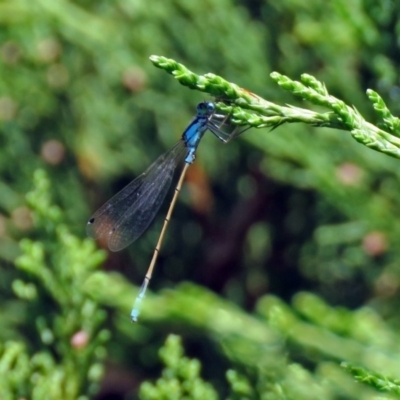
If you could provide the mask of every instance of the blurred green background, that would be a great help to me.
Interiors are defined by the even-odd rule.
[[[371,399],[378,393],[358,385],[339,365],[344,360],[400,378],[399,293],[400,265],[400,161],[373,151],[355,142],[347,132],[292,124],[282,126],[272,132],[252,129],[226,146],[207,133],[198,150],[196,163],[192,165],[169,227],[139,324],[130,324],[129,310],[150,260],[168,204],[168,198],[147,233],[123,252],[106,254],[95,274],[82,260],[82,287],[74,286],[61,274],[59,284],[68,286],[71,302],[75,294],[92,300],[103,313],[93,336],[101,329],[110,333],[102,345],[104,376],[89,395],[97,399],[136,398],[140,382],[160,376],[158,350],[170,332],[181,336],[186,353],[202,362],[202,375],[224,399],[232,392],[224,374],[229,369],[240,371],[252,382],[254,393],[244,398]],[[88,0],[0,0],[0,298],[0,339],[4,356],[8,340],[18,340],[26,345],[26,355],[47,352],[62,365],[63,357],[56,345],[43,341],[42,318],[61,342],[69,343],[67,331],[79,331],[79,322],[64,331],[61,326],[70,320],[45,293],[42,280],[14,266],[21,253],[19,241],[25,237],[44,244],[46,268],[57,271],[57,254],[64,255],[58,240],[45,225],[37,225],[24,197],[32,188],[34,171],[39,168],[47,172],[50,198],[62,210],[62,222],[83,246],[95,246],[84,238],[86,221],[97,208],[140,173],[179,138],[205,95],[185,88],[147,60],[152,53],[175,59],[197,73],[213,72],[275,103],[308,106],[280,89],[268,77],[274,70],[296,79],[305,72],[324,82],[331,94],[356,107],[368,121],[374,122],[373,109],[364,93],[368,87],[378,91],[394,114],[399,113],[399,4],[390,0],[372,1],[319,0],[241,1],[215,0],[192,1]],[[15,280],[36,284],[39,292],[34,306],[15,289]],[[98,355],[94,351],[86,360],[86,371]],[[87,393],[84,383],[76,393]],[[65,315],[55,324],[56,315]]]

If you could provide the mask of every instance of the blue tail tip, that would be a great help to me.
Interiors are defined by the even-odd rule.
[[[131,313],[131,321],[133,322],[137,322],[138,320],[139,315],[139,311],[137,310],[133,310]]]

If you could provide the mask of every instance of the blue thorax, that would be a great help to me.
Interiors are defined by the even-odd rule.
[[[213,103],[205,101],[197,104],[197,114],[196,116],[184,132],[182,138],[187,148],[188,152],[185,159],[185,163],[190,164],[194,162],[195,158],[195,154],[199,143],[205,132],[208,128],[208,123],[211,117],[215,111],[215,107]]]

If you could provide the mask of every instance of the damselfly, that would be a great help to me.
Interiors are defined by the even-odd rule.
[[[238,134],[226,132],[222,128],[226,122],[227,116],[216,114],[214,103],[205,101],[197,104],[197,114],[184,132],[181,139],[168,151],[157,159],[144,173],[134,180],[101,207],[89,220],[87,224],[87,234],[91,237],[105,239],[108,247],[111,251],[117,251],[123,249],[137,239],[149,226],[163,202],[171,183],[175,169],[183,158],[184,165],[169,208],[149,267],[131,313],[132,320],[137,321],[141,303],[145,296],[169,221],[187,170],[190,164],[194,162],[197,148],[206,130],[210,130],[216,137],[225,143]]]

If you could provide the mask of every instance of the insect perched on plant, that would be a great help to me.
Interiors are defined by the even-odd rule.
[[[132,321],[137,321],[141,303],[145,296],[146,290],[151,279],[154,268],[168,224],[185,176],[188,167],[194,162],[197,148],[205,132],[209,130],[219,139],[225,143],[238,134],[236,130],[230,133],[222,129],[229,116],[215,113],[215,103],[207,101],[197,104],[197,114],[183,133],[181,138],[172,148],[162,155],[143,173],[119,192],[94,213],[87,223],[87,234],[93,238],[104,238],[110,251],[118,251],[124,248],[140,237],[151,223],[164,200],[171,183],[175,169],[180,162],[184,159],[184,165],[169,208],[147,272],[131,313]]]

